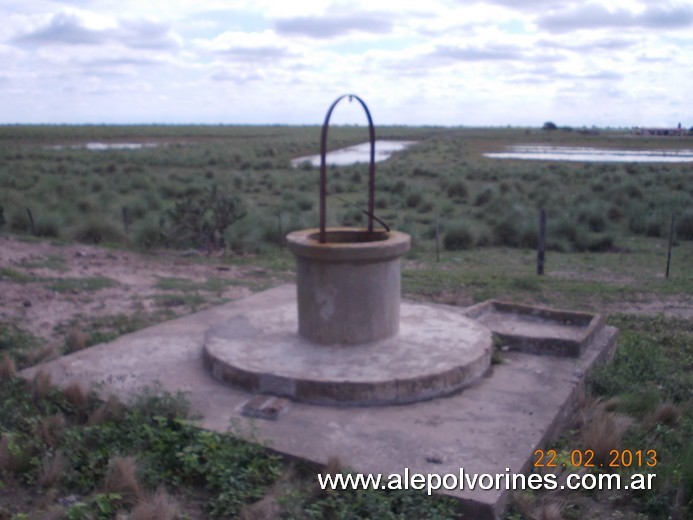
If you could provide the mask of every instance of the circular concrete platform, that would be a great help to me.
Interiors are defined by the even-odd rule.
[[[267,305],[239,312],[226,323],[209,329],[204,337],[204,360],[217,379],[249,391],[277,395],[314,404],[376,405],[409,403],[449,394],[470,384],[484,374],[490,365],[492,346],[491,331],[453,308],[426,304],[402,303],[400,310],[400,331],[398,336],[367,344],[348,347],[316,345],[297,335],[297,303],[268,302]]]

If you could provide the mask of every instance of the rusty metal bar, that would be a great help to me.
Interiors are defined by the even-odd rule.
[[[363,100],[354,94],[345,94],[336,99],[329,108],[322,126],[320,152],[321,157],[320,176],[320,243],[326,243],[326,156],[327,152],[326,147],[329,122],[332,112],[336,105],[343,99],[347,97],[351,100],[356,99],[362,106],[367,116],[369,127],[370,151],[369,174],[368,229],[369,233],[373,231],[373,219],[375,203],[375,131],[371,115],[367,106]]]

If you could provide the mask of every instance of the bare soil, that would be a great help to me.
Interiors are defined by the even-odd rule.
[[[88,322],[98,318],[117,316],[171,318],[218,303],[248,296],[253,286],[272,284],[271,274],[251,266],[231,266],[222,263],[220,259],[196,252],[159,252],[147,254],[79,244],[62,245],[44,241],[25,241],[12,237],[0,237],[0,322],[14,323],[20,328],[46,341],[47,346],[59,346],[65,343],[66,329],[81,321]],[[161,283],[171,278],[189,285],[187,290],[168,289]]]

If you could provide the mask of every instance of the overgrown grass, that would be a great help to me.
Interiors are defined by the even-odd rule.
[[[49,387],[37,377],[31,387],[41,384],[41,393],[29,391],[23,379],[14,377],[0,381],[0,473],[5,483],[17,487],[30,487],[41,481],[49,498],[34,497],[26,505],[0,502],[0,511],[15,518],[25,515],[50,514],[66,518],[111,518],[131,512],[146,502],[145,494],[166,488],[177,496],[178,508],[185,511],[189,502],[203,502],[207,518],[235,518],[264,496],[281,475],[291,474],[288,484],[275,498],[284,518],[323,518],[334,516],[344,518],[456,518],[456,504],[450,500],[428,497],[421,493],[384,493],[380,490],[364,490],[337,494],[318,490],[315,481],[316,467],[305,468],[300,475],[300,466],[284,461],[255,442],[243,441],[232,428],[225,434],[197,429],[186,417],[187,405],[183,396],[164,393],[159,389],[147,389],[126,406],[113,399],[103,402],[77,388],[68,392]],[[57,496],[75,496],[70,505],[62,505]],[[56,469],[49,479],[49,466]]]
[[[578,417],[575,429],[569,430],[552,448],[558,452],[558,458],[567,464],[570,472],[586,469],[571,467],[570,453],[577,449],[604,453],[608,464],[615,457],[609,455],[610,450],[650,453],[640,462],[622,464],[618,467],[585,468],[592,472],[617,473],[628,479],[632,473],[655,473],[653,489],[604,492],[582,491],[554,494],[547,492],[518,496],[506,518],[516,520],[535,518],[550,503],[555,503],[561,518],[646,518],[650,519],[691,518],[693,514],[693,459],[691,455],[693,434],[693,331],[688,320],[671,318],[615,315],[608,322],[620,328],[619,346],[614,362],[599,368],[588,380],[589,399],[598,400]],[[597,435],[587,435],[591,431]]]
[[[264,253],[275,250],[288,230],[317,226],[318,179],[316,168],[290,168],[290,159],[317,151],[319,136],[318,127],[0,127],[0,204],[4,209],[7,231],[28,235],[32,232],[26,208],[32,209],[37,235],[96,243],[134,244],[143,247],[227,247],[237,253]],[[532,248],[538,240],[538,210],[545,207],[548,217],[547,247],[555,251],[609,251],[623,248],[623,240],[633,235],[666,238],[672,214],[679,240],[691,240],[693,194],[690,171],[685,164],[574,163],[543,161],[506,161],[485,158],[482,153],[529,140],[551,144],[624,148],[686,147],[686,141],[638,139],[608,132],[597,135],[539,133],[527,136],[524,130],[504,130],[380,127],[380,138],[417,140],[417,144],[378,166],[376,215],[395,229],[406,230],[416,238],[413,254],[434,250],[432,227],[437,216],[443,234],[465,228],[471,231],[462,242],[449,239],[452,248],[499,246]],[[366,204],[366,166],[331,167],[328,176],[328,225],[360,224]],[[112,139],[146,140],[161,146],[132,150],[91,151],[77,148],[48,149],[48,145]],[[330,149],[366,140],[364,128],[334,127],[330,134]],[[128,208],[127,233],[122,208]],[[66,195],[80,192],[76,200]]]

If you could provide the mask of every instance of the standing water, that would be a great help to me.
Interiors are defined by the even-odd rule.
[[[367,142],[327,153],[326,162],[329,165],[337,165],[339,166],[348,165],[360,162],[369,162],[370,158],[370,143]],[[416,143],[415,141],[405,141],[377,140],[375,143],[375,161],[380,162],[386,160],[395,152],[400,151]],[[292,166],[296,167],[307,162],[319,168],[320,164],[320,154],[301,157],[291,160]]]
[[[563,161],[598,162],[693,162],[693,149],[632,150],[606,149],[583,147],[569,147],[534,145],[518,145],[508,147],[508,152],[492,153],[487,153],[483,155],[490,158],[507,159],[542,160]]]

